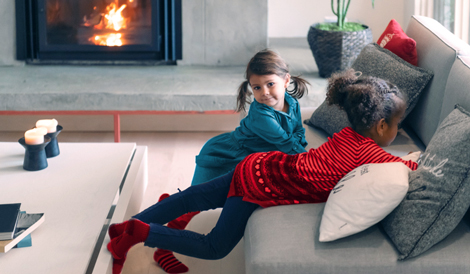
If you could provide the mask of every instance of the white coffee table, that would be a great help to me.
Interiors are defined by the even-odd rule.
[[[0,143],[0,203],[22,203],[21,209],[30,213],[45,213],[45,222],[32,233],[32,247],[15,248],[5,253],[0,253],[0,273],[14,273],[18,274],[41,273],[47,274],[56,273],[111,273],[111,254],[105,249],[109,239],[106,230],[109,223],[121,222],[139,211],[148,180],[147,147],[137,146],[133,143],[59,143],[60,155],[48,159],[48,168],[38,171],[27,171],[23,169],[24,148],[18,143]]]

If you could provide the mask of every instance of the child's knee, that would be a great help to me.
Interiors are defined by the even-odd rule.
[[[233,249],[234,247],[227,245],[223,246],[219,246],[215,247],[213,246],[211,247],[211,251],[209,254],[209,258],[205,258],[211,260],[217,260],[225,258]]]

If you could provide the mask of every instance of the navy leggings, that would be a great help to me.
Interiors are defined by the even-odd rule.
[[[255,209],[260,206],[256,204],[242,201],[242,197],[227,197],[232,179],[233,171],[216,178],[206,183],[192,186],[181,192],[176,193],[146,209],[133,217],[151,225],[149,235],[144,244],[147,246],[170,250],[185,255],[203,259],[219,259],[227,256],[237,244],[243,236],[246,225],[249,218]],[[216,208],[223,208],[215,227],[206,235],[201,234],[186,230],[181,230],[169,228],[163,225],[186,213],[207,210]]]

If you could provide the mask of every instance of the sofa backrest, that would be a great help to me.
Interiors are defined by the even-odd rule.
[[[453,65],[450,72],[445,90],[445,95],[443,99],[442,107],[440,115],[440,122],[447,117],[449,113],[453,110],[455,105],[458,104],[468,111],[470,111],[470,87],[469,83],[470,79],[470,56],[458,56]]]
[[[418,66],[424,68],[428,69],[434,72],[434,77],[423,91],[416,106],[407,118],[406,123],[412,128],[423,143],[427,146],[438,126],[441,119],[441,112],[447,80],[451,69],[456,59],[457,55],[470,55],[470,46],[458,38],[438,22],[432,18],[421,16],[412,16],[406,31],[407,35],[416,41],[418,58]]]

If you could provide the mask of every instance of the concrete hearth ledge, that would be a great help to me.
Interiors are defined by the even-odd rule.
[[[244,80],[245,66],[228,67],[218,66],[192,66],[188,65],[168,66],[58,66],[23,65],[19,66],[0,67],[0,113],[1,131],[20,131],[33,127],[36,120],[41,119],[56,118],[69,131],[113,131],[113,115],[99,115],[94,111],[114,111],[127,112],[138,111],[161,112],[157,117],[148,113],[133,113],[133,115],[121,115],[121,131],[230,131],[239,124],[239,114],[226,115],[235,109],[238,85]],[[325,97],[327,80],[319,77],[314,60],[305,38],[271,38],[270,42],[271,48],[278,51],[290,66],[292,75],[301,75],[311,83],[308,95],[299,100],[305,118],[309,117],[314,108],[320,105]],[[32,115],[27,111],[70,111],[68,116],[55,113]],[[94,112],[78,114],[72,111]],[[202,115],[194,115],[195,111]]]
[[[44,66],[26,65],[14,67],[0,67],[0,111],[99,111],[108,110],[131,111],[225,111],[234,110],[236,106],[237,89],[242,81],[245,67],[168,66],[146,66],[142,67],[124,66]],[[300,100],[301,105],[312,106],[318,106],[321,101],[326,81],[304,75],[312,84],[309,95]]]
[[[143,110],[172,111],[196,111],[233,110],[235,106],[237,88],[243,79],[244,67],[167,66],[145,66],[141,67],[125,66],[35,66],[28,65],[15,67],[0,67],[0,110],[4,111],[73,110],[120,110],[124,111]]]
[[[166,66],[74,66],[23,65],[19,66],[0,67],[0,111],[100,111],[107,110],[130,111],[225,111],[234,110],[236,105],[237,90],[244,77],[245,66],[202,66],[188,65]],[[312,54],[305,38],[271,38],[270,48],[279,52],[290,66],[292,75],[301,75],[311,83],[308,95],[298,101],[302,107],[318,107],[325,98],[327,80],[319,77]]]

